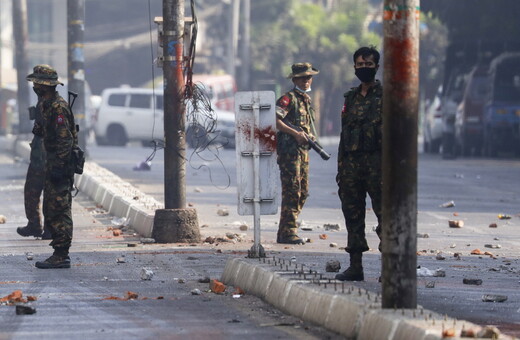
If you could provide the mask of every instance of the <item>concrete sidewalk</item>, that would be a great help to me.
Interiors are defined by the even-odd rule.
[[[355,339],[441,339],[452,331],[456,339],[463,334],[477,334],[486,330],[482,327],[467,321],[447,317],[448,312],[436,313],[420,306],[415,310],[382,310],[380,306],[380,285],[376,282],[380,266],[378,252],[372,251],[365,256],[366,282],[343,284],[333,280],[335,273],[324,273],[325,263],[332,258],[344,262],[346,255],[336,250],[326,250],[330,241],[311,244],[307,247],[283,247],[266,238],[265,245],[268,250],[269,259],[245,259],[244,255],[251,243],[220,243],[219,248],[223,255],[217,262],[214,258],[214,247],[208,244],[188,248],[185,253],[196,253],[208,267],[203,270],[213,277],[220,277],[228,285],[241,287],[248,294],[257,296],[286,313],[326,328],[345,337]],[[75,181],[83,193],[76,198],[73,208],[75,227],[73,254],[106,253],[121,250],[128,251],[128,244],[134,245],[137,250],[144,253],[161,253],[183,245],[142,244],[139,239],[151,236],[154,209],[162,208],[161,203],[143,194],[113,174],[91,162],[86,168],[86,173]],[[37,241],[20,238],[14,233],[15,227],[24,223],[23,208],[23,181],[27,165],[22,162],[14,163],[7,152],[0,154],[0,165],[2,169],[2,189],[0,195],[6,209],[0,213],[7,216],[7,223],[1,227],[3,255],[22,258],[29,252],[40,258],[51,251],[46,241]],[[25,286],[41,276],[37,269],[31,268],[25,272],[16,269],[16,277],[11,277],[4,282],[12,282],[0,287],[1,293],[17,282]],[[515,289],[518,278],[504,275],[495,284],[504,286],[498,292]],[[121,217],[125,218],[128,225],[122,236],[114,237],[108,227],[116,227]],[[16,151],[20,160],[28,156],[26,143],[12,143],[12,149]],[[421,286],[417,294],[430,304],[436,297],[434,292]],[[95,261],[88,255],[82,255],[90,261],[77,263],[81,268],[95,267]],[[473,304],[482,294],[480,290],[471,294],[468,304]],[[120,276],[114,257],[110,274]],[[443,265],[450,266],[461,265],[454,259],[448,259]],[[3,261],[9,266],[1,271],[7,273],[15,264],[11,261]],[[432,278],[424,278],[417,283],[423,285]],[[174,262],[181,266],[186,259],[180,258]],[[333,237],[340,239],[344,237],[343,233],[336,233]],[[135,262],[134,275],[142,263]],[[497,277],[502,273],[491,273],[488,277]],[[466,262],[463,266],[471,267],[476,264]],[[73,265],[81,256],[73,256]],[[451,283],[459,277],[445,279]],[[430,269],[437,264],[432,259]],[[500,335],[498,339],[509,339],[504,335]],[[163,270],[168,271],[169,265],[164,265]],[[154,265],[152,256],[148,265]],[[98,280],[105,280],[105,276],[100,276]]]

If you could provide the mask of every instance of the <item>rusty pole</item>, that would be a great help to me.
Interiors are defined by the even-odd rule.
[[[185,137],[185,107],[183,99],[184,80],[183,75],[183,38],[184,16],[184,0],[163,0],[163,53],[164,59],[163,63],[164,83],[164,106],[165,152],[164,156],[165,194],[165,209],[182,209],[186,207],[185,188],[185,174],[186,170],[185,159],[186,152]]]
[[[383,109],[383,214],[382,279],[382,308],[417,308],[416,254],[417,242],[417,154],[419,62],[419,0],[384,0],[384,76]]]
[[[86,152],[87,133],[86,128],[85,86],[84,57],[84,27],[85,7],[84,0],[69,0],[67,3],[68,28],[67,32],[68,54],[68,90],[78,94],[78,98],[75,102],[73,110],[76,118],[76,123],[80,128],[78,135],[78,144]]]

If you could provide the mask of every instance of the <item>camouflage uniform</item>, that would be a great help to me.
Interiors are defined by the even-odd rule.
[[[343,212],[348,233],[348,241],[346,251],[350,253],[359,253],[369,250],[365,235],[365,208],[366,194],[370,195],[373,210],[378,220],[377,235],[381,236],[382,178],[381,166],[382,118],[382,86],[378,80],[375,85],[369,89],[365,97],[360,94],[361,86],[352,89],[345,94],[345,102],[341,116],[342,129],[338,153],[338,174],[336,179],[339,187],[338,193],[341,200]]]
[[[277,161],[280,171],[282,190],[282,197],[280,218],[278,234],[280,236],[296,235],[297,229],[296,221],[302,209],[308,195],[308,180],[309,162],[308,145],[299,145],[293,136],[282,132],[278,131],[277,136],[277,150],[278,156]],[[311,121],[314,116],[314,111],[311,105],[311,99],[309,95],[295,88],[288,92],[278,99],[277,104],[277,116],[284,121],[302,129],[306,134],[311,135]]]
[[[71,210],[72,197],[71,192],[74,171],[71,166],[71,154],[73,146],[77,144],[77,134],[73,117],[68,104],[55,90],[49,97],[40,98],[37,109],[42,114],[42,126],[40,132],[43,136],[43,144],[46,152],[45,169],[43,212],[45,220],[45,227],[49,229],[52,235],[52,240],[50,244],[54,249],[54,255],[45,261],[36,263],[37,268],[70,268],[70,262],[68,254],[72,239],[73,225]],[[53,86],[60,84],[55,70],[47,65],[36,65],[33,73],[26,79],[40,85]]]
[[[24,197],[25,213],[28,220],[28,225],[31,229],[43,231],[41,220],[40,201],[40,197],[43,191],[44,183],[44,163],[45,163],[43,143],[41,136],[34,135],[30,144],[31,148],[29,166],[27,172],[24,188]]]

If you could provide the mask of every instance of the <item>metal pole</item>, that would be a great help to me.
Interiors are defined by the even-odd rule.
[[[78,94],[78,100],[76,101],[73,109],[77,124],[79,124],[80,130],[78,136],[78,143],[83,150],[86,150],[87,134],[85,120],[86,114],[85,99],[85,83],[84,60],[84,21],[85,13],[84,0],[69,0],[67,3],[68,27],[68,33],[67,37],[68,43],[68,90]]]
[[[419,61],[419,0],[384,0],[384,75],[383,110],[383,229],[382,262],[382,308],[416,308],[417,304],[416,256],[417,240],[417,152]]]
[[[183,39],[184,17],[184,0],[163,0],[163,53],[164,59],[163,63],[164,85],[164,106],[165,152],[164,158],[165,196],[165,209],[182,209],[186,207],[185,188],[185,157],[186,153],[185,134],[185,107],[183,97],[184,82],[183,73]]]
[[[237,53],[238,31],[239,22],[240,4],[240,0],[231,0],[230,7],[230,17],[232,19],[228,21],[228,29],[229,31],[227,52],[227,73],[235,77],[236,73],[236,57]]]
[[[17,101],[19,120],[19,133],[29,133],[32,129],[32,125],[28,115],[29,99],[29,89],[26,77],[30,72],[29,71],[26,49],[27,39],[27,5],[26,0],[12,0],[13,22],[13,32],[15,43],[15,59],[16,63],[18,88],[17,95]]]
[[[241,39],[242,43],[241,48],[241,83],[242,89],[250,88],[250,6],[250,0],[242,0],[243,2],[242,8],[243,20],[242,32]]]

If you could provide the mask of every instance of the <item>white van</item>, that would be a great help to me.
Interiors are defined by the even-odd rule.
[[[95,118],[94,129],[97,145],[105,145],[124,146],[130,141],[141,141],[143,145],[150,145],[151,139],[163,139],[164,133],[163,108],[164,110],[163,93],[144,88],[119,87],[121,88],[106,88],[101,95],[101,103]],[[225,147],[235,147],[234,132],[234,113],[215,109],[215,113],[217,121],[217,133],[209,136],[204,135],[200,137],[201,131],[205,131],[203,119],[196,117],[197,124],[186,123],[187,142],[189,146],[193,147],[202,145],[206,142],[219,142]]]

